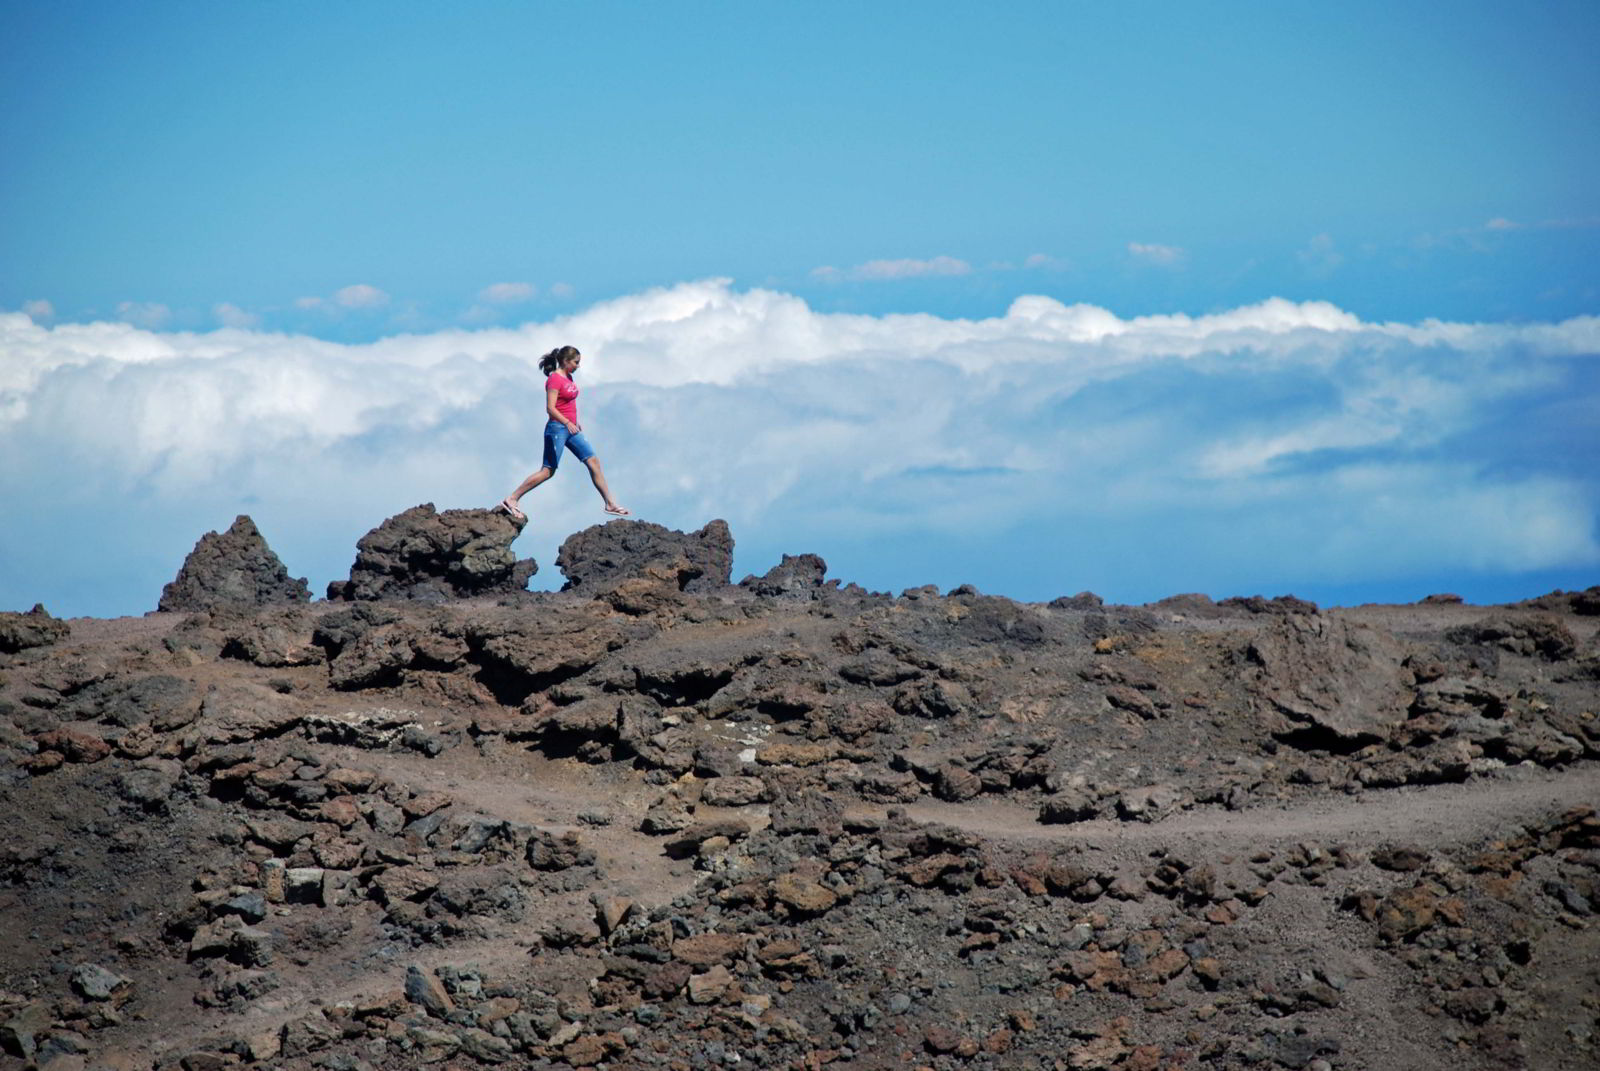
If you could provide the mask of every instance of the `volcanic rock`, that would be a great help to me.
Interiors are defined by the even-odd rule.
[[[0,653],[15,653],[26,649],[51,645],[67,637],[70,633],[70,626],[49,614],[42,604],[37,604],[28,613],[0,612]]]
[[[1248,648],[1247,656],[1261,668],[1254,683],[1257,695],[1280,714],[1311,729],[1312,744],[1326,736],[1350,745],[1384,739],[1405,720],[1407,695],[1401,648],[1393,635],[1364,625],[1313,614],[1286,614]]]
[[[805,554],[794,556],[784,554],[780,563],[761,576],[746,576],[739,585],[759,596],[769,597],[802,596],[822,585],[826,571],[826,563],[819,555]]]
[[[523,591],[538,567],[533,559],[517,559],[510,546],[523,527],[501,512],[479,509],[437,511],[432,503],[421,504],[392,517],[366,534],[357,544],[357,556],[348,581],[331,583],[328,592],[329,600],[409,599],[430,602],[484,595],[508,594]]]
[[[228,606],[249,607],[306,602],[311,598],[305,578],[291,578],[281,560],[272,552],[249,515],[239,515],[226,533],[210,532],[201,537],[172,582],[165,586],[157,608],[161,611],[196,611]]]
[[[694,533],[685,533],[644,521],[620,520],[590,527],[571,536],[562,544],[555,563],[566,578],[565,589],[599,590],[630,577],[638,576],[650,567],[665,568],[675,575],[679,590],[696,593],[729,585],[734,541],[725,520],[713,520]]]

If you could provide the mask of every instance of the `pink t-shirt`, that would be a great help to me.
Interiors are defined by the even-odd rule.
[[[553,389],[557,391],[556,411],[569,422],[577,425],[577,398],[579,394],[579,388],[572,380],[559,372],[553,372],[548,376],[545,386],[547,392]]]

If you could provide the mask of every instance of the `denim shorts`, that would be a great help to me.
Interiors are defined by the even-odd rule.
[[[566,425],[559,421],[552,420],[547,422],[544,433],[543,466],[554,472],[558,467],[564,448],[571,450],[580,462],[585,462],[596,454],[581,432],[574,434],[569,433]]]

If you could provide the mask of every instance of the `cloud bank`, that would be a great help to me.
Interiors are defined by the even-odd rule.
[[[582,417],[620,499],[641,517],[681,528],[725,516],[739,541],[739,568],[761,572],[783,552],[822,552],[838,575],[878,588],[965,582],[1035,600],[1089,588],[1116,599],[1140,601],[1183,589],[1227,593],[1369,586],[1375,592],[1474,578],[1586,570],[1600,579],[1600,485],[1592,460],[1600,454],[1600,317],[1545,324],[1371,324],[1327,303],[1273,300],[1212,315],[1120,318],[1105,309],[1028,295],[993,319],[822,314],[792,295],[708,280],[622,297],[546,323],[397,336],[358,346],[237,327],[201,334],[159,332],[124,323],[42,325],[22,314],[0,314],[0,491],[10,506],[0,539],[0,609],[42,601],[60,613],[138,613],[151,607],[198,535],[248,511],[292,570],[319,587],[348,570],[355,540],[384,517],[423,500],[445,508],[493,503],[538,464],[542,396],[536,356],[569,341],[584,349]],[[588,481],[567,471],[525,500],[534,522],[518,547],[543,563],[536,585],[560,582],[550,563],[564,535],[604,518]]]

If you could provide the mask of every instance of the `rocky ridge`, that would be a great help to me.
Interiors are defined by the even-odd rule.
[[[1575,596],[1491,609],[1449,601],[1325,611],[1299,599],[1181,597],[1144,607],[1107,606],[1089,593],[1043,605],[930,586],[891,596],[828,580],[820,557],[800,555],[731,586],[732,538],[720,521],[689,535],[620,520],[573,536],[558,557],[570,589],[457,598],[443,578],[478,542],[374,540],[392,583],[349,602],[211,608],[126,621],[39,625],[0,656],[0,801],[12,833],[0,846],[0,910],[20,936],[0,951],[0,1068],[440,1067],[1156,1068],[1593,1067],[1600,947],[1600,623]],[[422,506],[394,531],[449,517]]]

